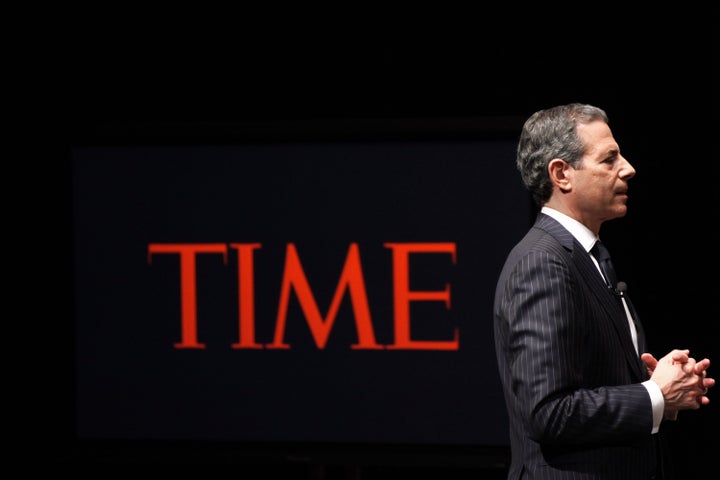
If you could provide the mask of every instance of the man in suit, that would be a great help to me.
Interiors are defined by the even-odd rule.
[[[635,173],[634,167],[623,157],[609,127],[607,115],[602,109],[586,104],[569,104],[538,111],[525,122],[517,150],[517,166],[524,182],[540,210],[533,226],[510,252],[498,280],[494,308],[494,333],[498,365],[510,422],[511,458],[508,479],[637,479],[669,478],[663,468],[659,436],[662,419],[674,419],[679,410],[696,409],[708,403],[707,390],[716,382],[705,374],[710,360],[695,361],[686,350],[674,350],[658,360],[646,352],[643,328],[621,286],[612,283],[612,272],[603,273],[595,247],[603,222],[626,215],[628,183]]]

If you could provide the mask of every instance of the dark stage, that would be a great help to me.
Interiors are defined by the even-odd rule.
[[[478,319],[492,313],[472,295],[487,295],[504,249],[529,222],[529,198],[519,191],[520,175],[471,166],[457,156],[504,149],[516,139],[525,118],[540,108],[577,101],[606,109],[615,138],[638,173],[630,184],[628,216],[603,225],[602,235],[644,321],[652,353],[659,357],[673,348],[690,348],[692,356],[711,358],[714,378],[720,367],[717,259],[718,188],[717,121],[717,29],[710,26],[713,12],[664,13],[650,24],[644,17],[581,19],[499,27],[486,16],[481,25],[426,20],[411,27],[404,22],[267,22],[242,17],[243,28],[223,22],[110,21],[80,22],[57,31],[29,67],[29,107],[20,115],[28,181],[22,202],[33,206],[33,215],[18,220],[31,234],[43,286],[25,304],[42,312],[22,336],[28,364],[18,383],[28,395],[16,441],[24,467],[102,478],[119,473],[198,473],[207,477],[340,479],[439,478],[504,478],[509,457],[507,437],[493,429],[503,424],[493,363],[487,381],[474,377],[488,338],[459,322],[459,347],[448,330],[428,333],[437,342],[405,352],[391,337],[391,265],[401,257],[402,242],[447,253],[456,247],[457,261],[429,265],[427,270],[453,276],[454,308]],[[323,313],[327,309],[350,244],[357,241],[377,338],[352,351],[353,332],[338,328],[323,348],[288,321],[289,349],[262,324],[263,313],[274,325],[283,268],[279,255],[294,241]],[[177,264],[147,249],[174,242],[222,245],[231,269],[210,264],[206,273],[224,280],[198,286],[199,314],[230,320],[227,331],[199,330],[207,349],[194,351],[192,341],[178,335]],[[720,397],[711,389],[711,405],[681,414],[668,428],[678,479],[707,478],[718,449]],[[232,291],[238,256],[255,248],[258,347],[229,347],[237,338],[238,305],[221,303]],[[168,146],[165,159],[186,155],[182,172],[149,171],[128,149],[147,155]],[[491,209],[501,228],[483,247],[492,260],[471,250],[478,233],[473,215]],[[231,409],[252,392],[273,392],[248,403],[258,415],[240,414],[231,428],[203,411]],[[231,194],[236,167],[225,169],[240,152],[255,163],[242,197]],[[120,165],[132,157],[133,167],[99,172],[118,181],[110,191],[92,184],[98,158]],[[326,288],[312,281],[312,258],[326,258],[335,276]],[[328,150],[374,170],[340,171],[322,162]],[[300,402],[312,418],[330,418],[336,425],[299,419],[282,401]],[[98,148],[83,162],[84,176],[77,176],[77,146]],[[473,292],[458,285],[475,275],[478,267],[487,275]],[[400,159],[395,170],[368,160],[372,154]],[[444,296],[429,274],[416,289]],[[173,406],[172,399],[194,389],[218,394],[188,398]],[[137,384],[122,376],[128,364],[143,374]],[[177,188],[154,191],[152,181],[170,178]],[[145,332],[146,319],[164,316],[172,320]],[[164,216],[173,202],[187,209],[176,214],[188,223]],[[103,312],[119,324],[108,329],[93,321]],[[143,292],[145,303],[136,303],[125,291]],[[101,405],[110,405],[121,417],[108,418]],[[219,145],[252,147],[242,151],[214,149]],[[175,414],[188,420],[181,429],[171,421]],[[139,243],[124,258],[121,245]],[[154,358],[155,340],[167,350]],[[351,307],[342,303],[337,325]],[[470,176],[492,170],[493,178]],[[327,363],[346,369],[336,374]],[[205,311],[202,301],[217,302]],[[187,193],[189,184],[203,194]],[[78,209],[77,198],[90,199]]]

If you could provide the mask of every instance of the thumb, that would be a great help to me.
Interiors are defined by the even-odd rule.
[[[657,359],[651,354],[649,353],[643,353],[641,356],[641,360],[645,363],[646,367],[652,372],[656,367],[658,363]]]

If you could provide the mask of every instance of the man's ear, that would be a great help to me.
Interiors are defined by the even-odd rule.
[[[572,188],[572,174],[574,170],[568,163],[561,159],[556,158],[550,161],[548,165],[548,173],[553,184],[563,192],[569,192]]]

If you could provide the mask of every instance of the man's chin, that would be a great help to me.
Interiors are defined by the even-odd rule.
[[[610,214],[607,220],[609,220],[620,218],[626,216],[628,209],[626,205],[621,205],[613,209],[611,216]]]

